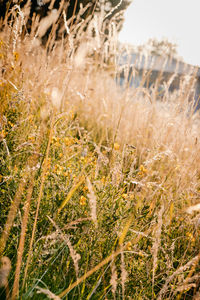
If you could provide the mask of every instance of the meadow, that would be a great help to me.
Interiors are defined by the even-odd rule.
[[[68,33],[66,40],[55,41],[53,30],[45,47],[41,45],[38,36],[43,27],[35,21],[30,34],[23,35],[23,13],[18,13],[13,26],[5,24],[0,34],[0,210],[0,254],[2,265],[0,269],[0,281],[1,293],[7,293],[7,299],[117,299],[137,300],[150,299],[199,299],[200,273],[200,209],[199,205],[200,187],[200,126],[199,113],[193,114],[193,107],[187,82],[183,81],[179,90],[170,94],[166,84],[163,99],[157,100],[156,86],[152,93],[141,85],[137,88],[130,88],[127,79],[123,89],[115,83],[119,72],[117,61],[118,51],[117,30],[113,22],[108,28],[109,35],[102,34],[105,30],[101,15],[92,22],[87,31],[78,22],[69,28],[65,21],[65,28]]]

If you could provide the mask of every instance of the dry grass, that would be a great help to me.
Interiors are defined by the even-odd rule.
[[[87,32],[78,21],[71,25],[65,19],[64,25],[69,34],[65,42],[55,40],[53,34],[49,37],[48,45],[53,45],[52,52],[36,43],[35,33],[41,34],[44,25],[35,20],[31,34],[21,39],[23,12],[16,19],[16,25],[12,27],[6,26],[0,34],[0,63],[2,69],[0,87],[1,106],[0,111],[0,155],[2,163],[0,168],[1,208],[1,226],[0,255],[10,257],[13,266],[9,284],[12,290],[12,299],[17,299],[18,295],[24,299],[63,299],[144,299],[190,299],[199,293],[199,225],[200,168],[199,115],[189,113],[188,95],[184,83],[179,92],[171,94],[166,90],[164,101],[155,101],[156,90],[151,93],[143,88],[122,89],[116,85],[115,77],[119,70],[116,63],[117,47],[116,29],[114,23],[110,29],[109,40],[105,39],[103,18],[101,14],[93,19]],[[96,32],[95,37],[90,34]]]

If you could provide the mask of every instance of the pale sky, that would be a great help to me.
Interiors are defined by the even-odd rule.
[[[140,45],[146,43],[151,38],[156,38],[159,40],[166,38],[170,41],[178,45],[177,50],[179,55],[183,57],[186,62],[192,64],[200,66],[200,0],[133,0],[133,3],[128,8],[125,14],[125,20],[123,28],[119,35],[119,41],[135,45]]]

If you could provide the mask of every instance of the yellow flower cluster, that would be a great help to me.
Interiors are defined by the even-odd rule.
[[[195,238],[192,233],[188,232],[187,231],[186,235],[190,240],[192,243],[193,245],[195,242]]]
[[[33,136],[29,136],[28,139],[30,142],[34,142],[35,141],[35,137]]]
[[[10,126],[11,127],[15,126],[14,125],[12,122],[8,121],[8,123]]]
[[[143,166],[145,165],[140,165],[139,172],[138,171],[138,176],[143,177],[147,174],[148,170]]]
[[[104,176],[102,176],[101,180],[102,184],[105,184],[106,182],[106,177]]]
[[[54,172],[58,175],[65,175],[66,172],[64,172],[64,167],[58,164],[56,164],[54,168]]]
[[[86,205],[86,201],[87,199],[83,196],[81,196],[80,199],[80,204],[81,206],[85,206]]]
[[[89,192],[88,191],[88,187],[86,186],[84,186],[83,191],[85,193]]]
[[[64,143],[65,146],[68,147],[75,144],[76,142],[76,144],[79,143],[78,139],[71,137],[67,137],[61,138],[54,136],[53,135],[52,142],[53,146],[58,147],[56,148],[62,147],[60,146]],[[59,155],[60,158],[64,155],[60,154]],[[70,148],[67,150],[70,151]]]
[[[55,137],[55,135],[52,139],[52,144],[53,142],[54,146],[59,147],[61,146],[60,142],[60,138],[59,137]]]
[[[66,146],[70,146],[74,144],[76,141],[73,137],[65,137],[64,140],[64,142]]]
[[[118,151],[120,149],[120,145],[118,143],[114,143],[114,150]]]
[[[130,251],[131,251],[132,245],[133,244],[129,241],[126,246],[127,250]]]
[[[17,52],[13,52],[14,60],[17,62],[19,58],[19,53]]]
[[[127,199],[132,201],[132,199],[133,201],[135,197],[134,194],[130,193],[129,194],[125,193],[123,193],[122,196],[123,199],[127,200]]]
[[[140,172],[145,173],[147,173],[147,169],[143,166],[145,165],[141,165],[140,168]]]
[[[3,131],[0,131],[0,139],[4,139],[6,137],[7,133],[5,130],[1,130]]]

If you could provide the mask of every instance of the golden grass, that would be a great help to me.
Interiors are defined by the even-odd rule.
[[[70,23],[68,40],[64,43],[56,41],[51,52],[35,43],[34,32],[38,31],[39,25],[35,20],[33,31],[22,40],[20,35],[21,29],[15,30],[7,25],[1,33],[0,63],[4,71],[0,76],[0,89],[2,105],[0,112],[1,140],[1,157],[3,162],[0,180],[9,197],[2,194],[5,200],[2,231],[0,241],[0,256],[6,255],[11,257],[15,272],[12,300],[21,297],[37,299],[36,289],[49,295],[62,298],[68,295],[75,299],[85,299],[94,295],[100,299],[108,293],[109,299],[129,299],[133,290],[135,299],[175,299],[175,295],[192,297],[199,290],[199,210],[200,170],[199,115],[189,113],[188,98],[189,89],[183,83],[181,91],[170,94],[162,101],[156,101],[157,90],[151,95],[149,90],[142,87],[122,90],[116,83],[115,78],[120,69],[114,62],[117,55],[117,40],[111,31],[110,53],[107,48],[108,44],[104,36],[100,38],[105,26],[97,18],[93,28],[100,34],[95,37],[90,36],[92,29],[85,32],[78,22]],[[36,278],[41,278],[49,288],[42,289]],[[56,272],[49,278],[45,277],[52,265]],[[69,250],[69,255],[59,250],[63,243]],[[18,248],[13,247],[16,231]],[[55,39],[52,33],[47,44]],[[61,254],[60,265],[55,260]],[[76,38],[71,34],[79,29]]]

